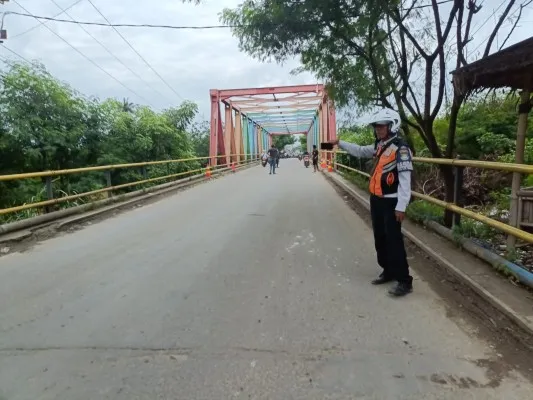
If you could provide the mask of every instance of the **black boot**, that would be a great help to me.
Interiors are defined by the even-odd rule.
[[[376,279],[374,279],[371,283],[374,285],[381,285],[390,282],[394,281],[393,280],[392,278],[382,275],[381,275]]]
[[[389,294],[390,294],[397,297],[404,296],[411,292],[412,292],[412,284],[407,283],[403,282],[398,282],[398,284],[393,288],[389,290]]]

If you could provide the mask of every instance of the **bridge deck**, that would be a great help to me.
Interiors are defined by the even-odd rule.
[[[390,299],[385,288],[368,284],[377,273],[371,231],[320,174],[314,174],[295,160],[281,160],[279,174],[272,176],[260,166],[194,188],[152,204],[94,224],[82,230],[46,241],[27,252],[0,258],[0,399],[31,399],[307,399],[527,399],[533,393],[531,384],[518,373],[496,373],[497,353],[475,335],[474,328],[466,322],[460,325],[448,318],[444,303],[415,273],[415,293],[403,299]]]

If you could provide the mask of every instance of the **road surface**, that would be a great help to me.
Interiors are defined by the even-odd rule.
[[[368,283],[377,273],[371,231],[324,179],[294,160],[282,160],[277,174],[269,177],[267,168],[257,167],[201,185],[155,203],[94,224],[76,232],[46,241],[29,251],[0,257],[0,400],[57,399],[76,400],[113,399],[281,399],[527,399],[533,392],[532,384],[516,372],[499,370],[498,354],[465,322],[461,327],[447,317],[443,301],[415,274],[415,292],[402,300],[389,298],[386,287],[374,287]]]

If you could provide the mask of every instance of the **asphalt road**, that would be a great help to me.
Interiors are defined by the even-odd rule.
[[[500,369],[498,353],[476,336],[475,329],[466,322],[459,325],[447,317],[444,302],[415,274],[415,292],[402,300],[389,298],[386,287],[374,287],[368,283],[377,273],[371,231],[320,174],[315,174],[295,160],[281,160],[278,174],[269,177],[267,169],[257,167],[201,185],[155,203],[94,224],[76,232],[46,241],[29,251],[0,258],[0,400],[191,399],[505,399],[527,399],[533,392],[532,384],[516,372]]]

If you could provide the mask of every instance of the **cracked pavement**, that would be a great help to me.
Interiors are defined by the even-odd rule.
[[[26,252],[10,254],[0,258],[0,400],[55,399],[81,400],[90,399],[385,399],[527,399],[533,391],[531,383],[502,360],[493,345],[476,336],[476,328],[468,322],[448,318],[445,304],[415,272],[415,292],[402,300],[389,298],[386,287],[374,287],[368,283],[377,273],[371,231],[320,174],[314,174],[295,160],[281,160],[277,174],[269,177],[267,168],[257,167],[237,173],[41,243]]]

